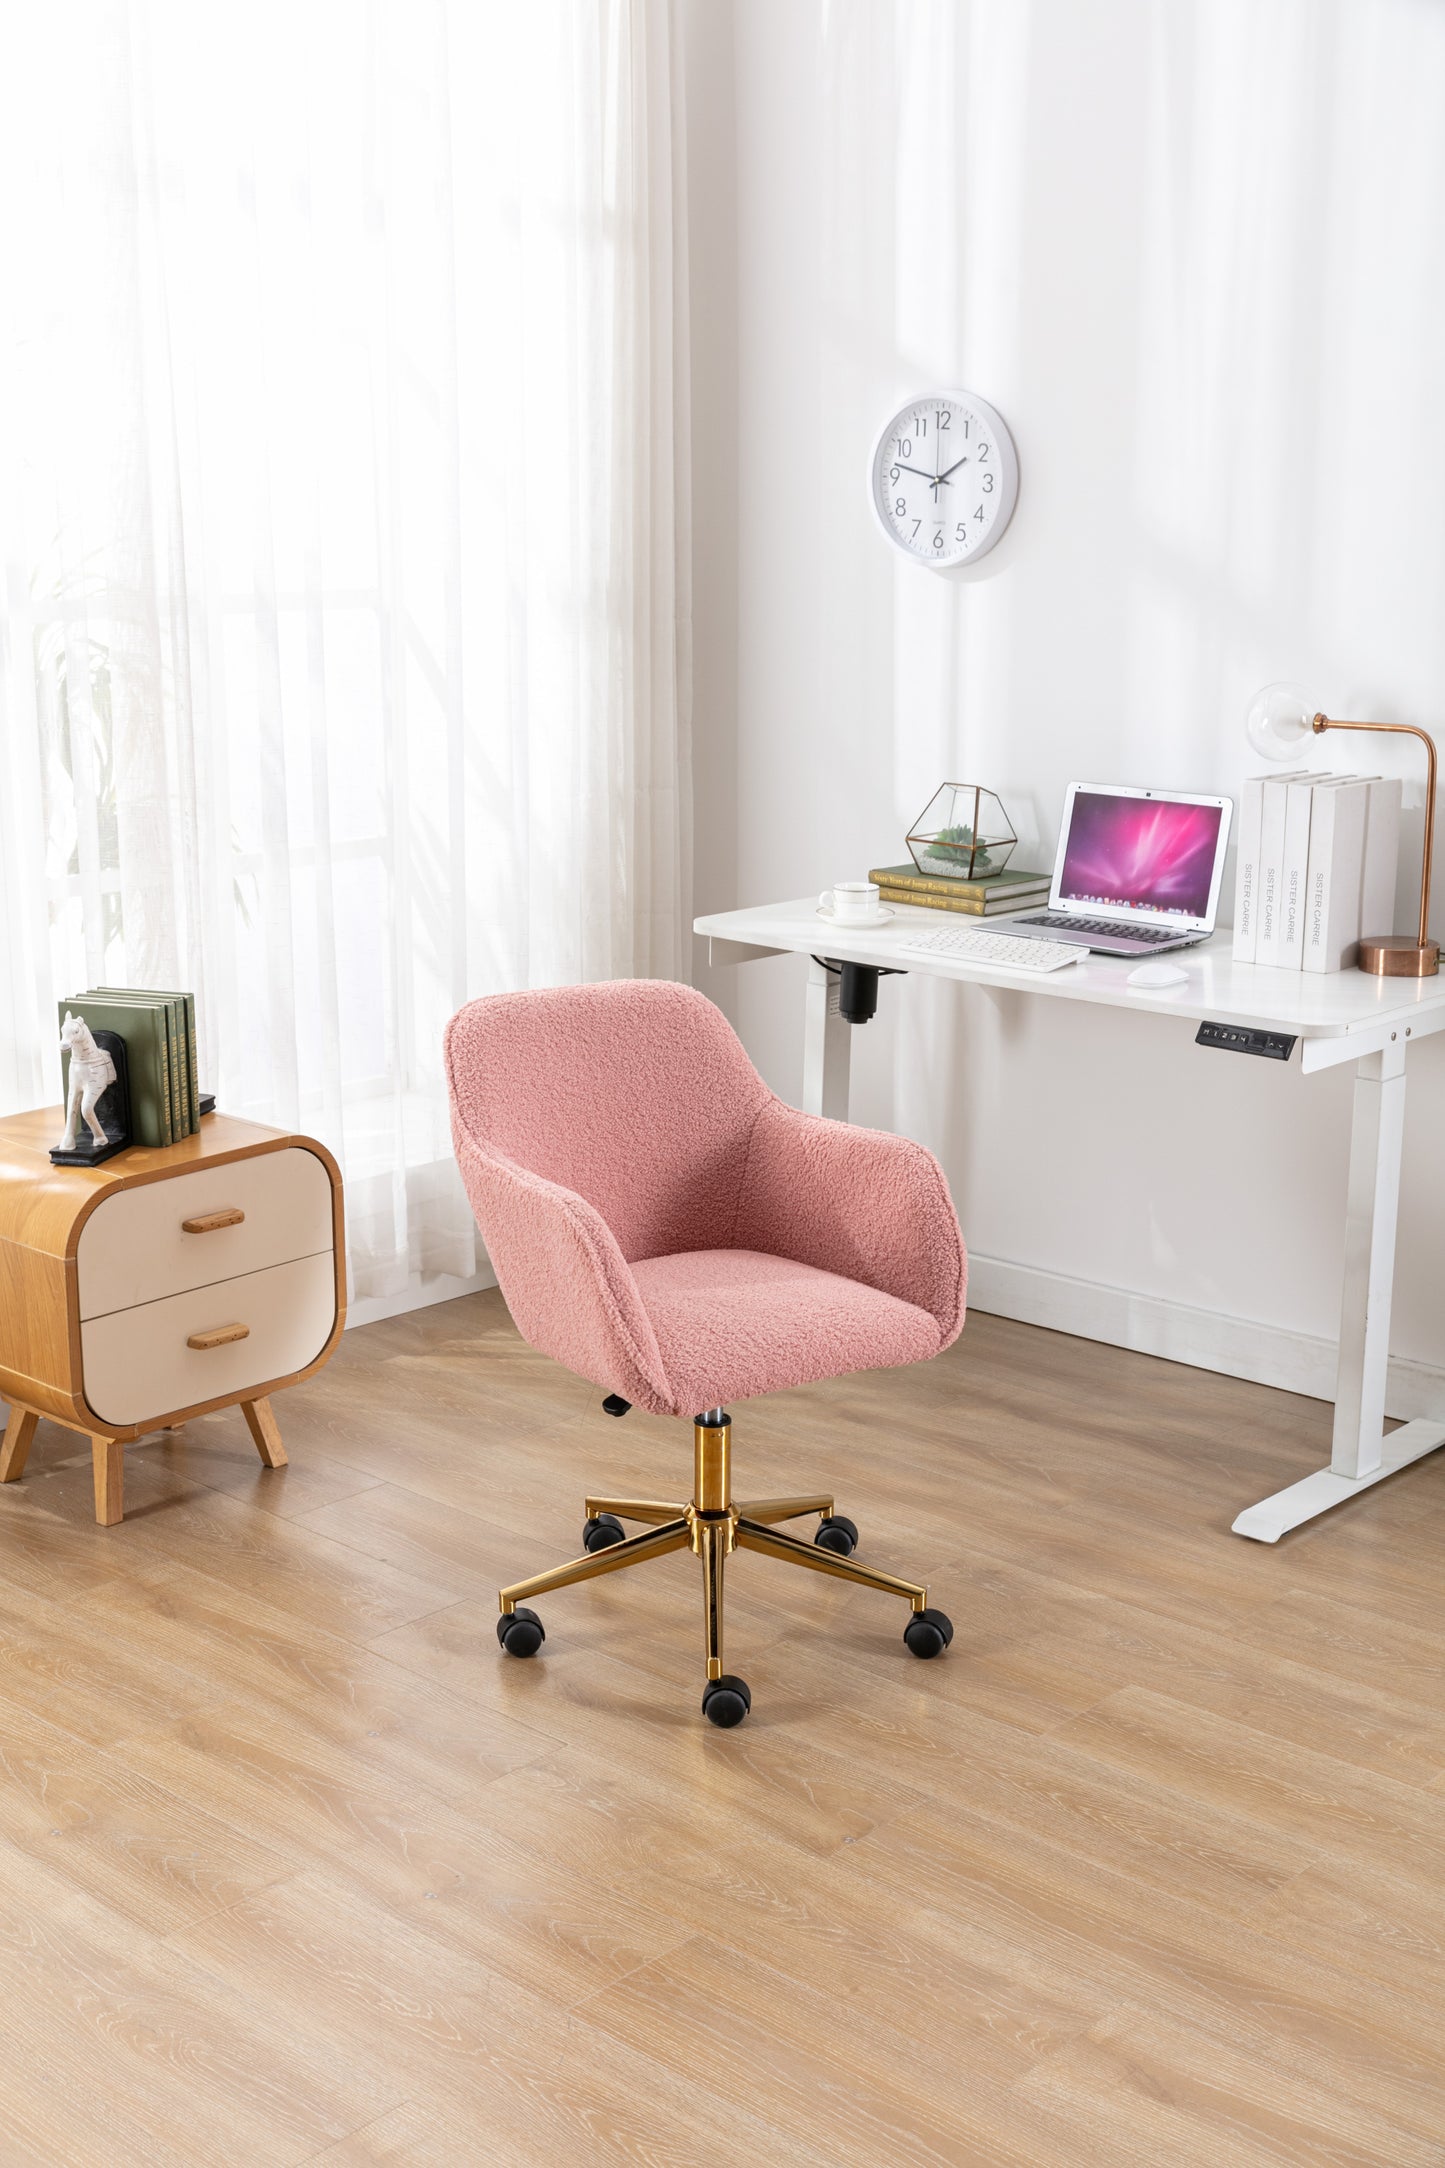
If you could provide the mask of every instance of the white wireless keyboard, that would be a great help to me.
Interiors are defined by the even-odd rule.
[[[1089,953],[1086,947],[1006,934],[1002,932],[948,929],[921,934],[900,944],[898,953],[950,959],[1018,971],[1047,973],[1078,962]]]

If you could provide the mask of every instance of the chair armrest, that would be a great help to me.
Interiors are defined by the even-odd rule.
[[[906,1138],[802,1113],[775,1098],[762,1108],[752,1135],[740,1196],[735,1245],[782,1255],[878,1288],[929,1312],[939,1324],[942,1345],[949,1345],[962,1327],[966,1287],[966,1252],[943,1170],[930,1152]]]
[[[672,1400],[656,1338],[619,1244],[597,1211],[582,1197],[479,1145],[454,1115],[453,1134],[458,1166],[501,1290],[518,1329],[529,1343],[580,1375],[653,1412],[672,1414]]]

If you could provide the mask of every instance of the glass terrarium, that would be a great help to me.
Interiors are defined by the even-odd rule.
[[[920,873],[976,881],[1002,872],[1018,840],[1000,799],[991,791],[975,785],[944,783],[915,821],[906,839],[911,856]]]

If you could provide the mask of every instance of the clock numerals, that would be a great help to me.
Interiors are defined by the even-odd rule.
[[[911,561],[941,567],[983,557],[996,543],[1012,515],[1017,484],[1013,450],[1004,421],[984,402],[965,395],[961,400],[934,397],[896,412],[876,444],[871,490],[874,510],[890,539]]]

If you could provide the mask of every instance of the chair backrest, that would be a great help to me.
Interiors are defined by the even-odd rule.
[[[688,1250],[732,1246],[747,1144],[759,1109],[771,1097],[719,1009],[693,989],[667,981],[617,981],[480,998],[459,1011],[447,1028],[447,1065],[454,1112],[477,1144],[583,1196],[605,1219],[627,1261]]]

